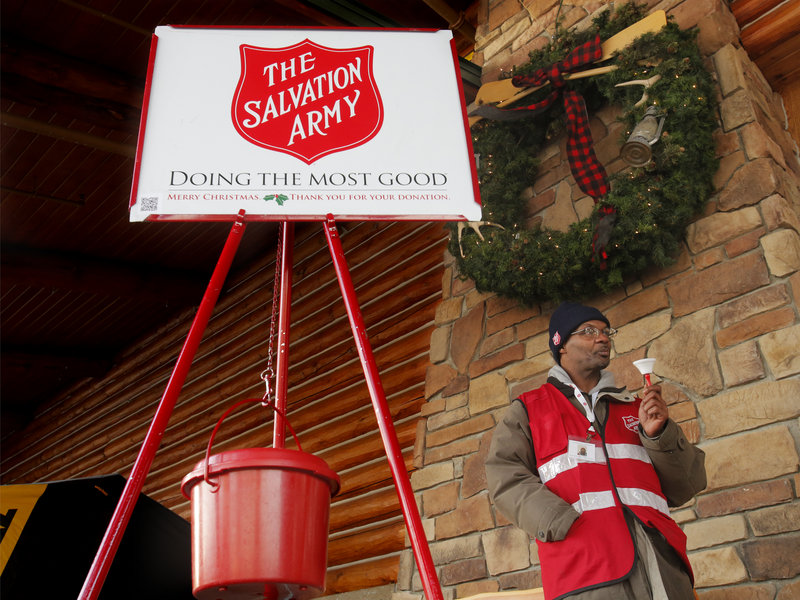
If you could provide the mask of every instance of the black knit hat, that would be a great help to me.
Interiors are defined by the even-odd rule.
[[[549,345],[556,363],[560,365],[560,350],[578,326],[587,321],[596,320],[602,321],[610,326],[608,319],[597,309],[593,307],[571,302],[562,302],[551,316],[549,327]]]

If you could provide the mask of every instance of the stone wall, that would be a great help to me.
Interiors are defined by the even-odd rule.
[[[686,532],[701,600],[783,600],[800,597],[800,425],[800,197],[796,145],[786,132],[782,104],[739,45],[737,24],[723,0],[650,1],[650,9],[664,8],[684,28],[699,26],[699,44],[719,85],[719,127],[715,139],[720,168],[715,178],[716,191],[707,208],[687,229],[685,247],[673,267],[650,271],[609,295],[590,299],[618,328],[611,368],[622,383],[635,390],[641,387],[641,378],[631,361],[647,356],[655,357],[672,417],[707,454],[708,489],[672,514]],[[412,482],[446,600],[494,591],[541,586],[536,545],[493,508],[486,491],[484,461],[494,427],[511,399],[544,381],[553,362],[547,346],[547,327],[552,304],[527,308],[492,294],[477,292],[472,282],[459,279],[453,258],[447,255],[442,298],[432,336],[423,422],[419,425]],[[555,0],[483,0],[476,61],[483,64],[485,81],[496,79],[501,71],[526,60],[529,51],[546,43],[560,4]],[[543,151],[541,175],[529,191],[529,204],[551,227],[590,208],[569,175],[562,141]],[[615,163],[621,136],[612,111],[591,117],[599,158],[614,171],[625,167]],[[420,598],[423,586],[409,549],[403,553],[394,599]],[[585,26],[595,11],[614,9],[607,3],[575,0],[560,7],[566,26]]]

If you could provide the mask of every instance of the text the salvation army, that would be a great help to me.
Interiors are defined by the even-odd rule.
[[[302,111],[303,107],[331,96],[353,86],[356,81],[362,82],[361,57],[356,57],[354,61],[315,76],[307,76],[299,83],[269,94],[265,98],[246,102],[242,108],[253,118],[246,118],[240,123],[244,128],[254,128],[268,121],[295,112],[288,145],[294,144],[297,139],[303,139],[315,135],[325,135],[333,123],[341,123],[343,118],[353,118],[356,114],[356,107],[361,91],[355,87],[352,92],[314,109]],[[303,76],[315,70],[315,59],[312,52],[307,52],[288,60],[265,65],[262,74],[269,89],[280,83]]]

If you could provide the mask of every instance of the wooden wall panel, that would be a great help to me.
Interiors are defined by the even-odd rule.
[[[365,589],[396,582],[399,565],[399,555],[389,555],[385,557],[334,568],[329,568],[326,581],[326,593],[339,593],[354,590]]]
[[[298,224],[294,256],[289,370],[288,417],[304,450],[321,456],[342,478],[342,490],[332,503],[329,557],[329,593],[389,583],[397,577],[398,557],[405,544],[405,526],[321,224]],[[2,483],[49,481],[118,472],[126,476],[135,460],[196,311],[190,310],[150,332],[144,332],[139,342],[116,358],[114,369],[102,381],[87,380],[42,406],[36,420],[8,445],[2,468]],[[441,223],[340,223],[342,241],[407,468],[411,470],[417,423],[424,398],[424,383],[436,307],[440,299],[446,232]],[[259,376],[266,366],[275,263],[269,255],[229,279],[206,331],[145,484],[144,492],[187,519],[191,508],[179,489],[181,479],[203,458],[212,428],[228,407],[242,398],[262,398],[265,388]],[[220,429],[212,452],[271,444],[273,423],[271,411],[254,401],[231,414]],[[296,446],[287,430],[287,448]]]

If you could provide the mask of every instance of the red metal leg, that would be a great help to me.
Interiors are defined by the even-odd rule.
[[[349,272],[337,228],[333,216],[329,215],[324,228],[361,362],[370,394],[392,474],[400,501],[401,507],[426,596],[428,600],[442,600],[443,596],[423,528],[392,420],[370,344],[366,333],[366,329]]]
[[[282,259],[281,269],[280,300],[280,309],[278,323],[278,343],[276,367],[275,402],[276,409],[274,419],[273,448],[285,448],[285,425],[283,416],[286,412],[287,406],[288,372],[288,356],[290,321],[292,278],[294,231],[294,224],[287,221],[282,224],[283,229],[281,253]]]
[[[116,508],[79,596],[78,600],[97,600],[135,506],[184,382],[237,250],[245,228],[244,211],[241,211],[230,232],[176,364]]]

